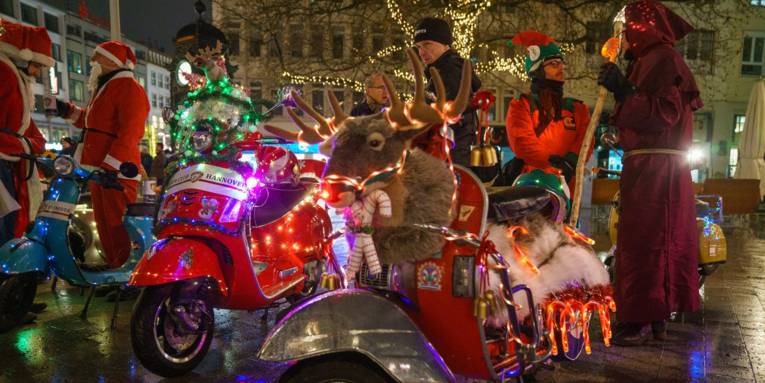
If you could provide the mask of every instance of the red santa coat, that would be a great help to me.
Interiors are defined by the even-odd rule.
[[[75,107],[69,118],[75,127],[84,129],[83,137],[75,153],[75,159],[87,168],[101,168],[107,170],[118,170],[122,162],[131,162],[137,166],[141,164],[140,158],[139,145],[144,133],[145,122],[149,112],[149,103],[145,91],[135,79],[131,71],[120,71],[103,85],[91,99],[86,109]],[[133,178],[137,181],[140,176]]]
[[[14,227],[14,235],[19,238],[24,232],[27,225],[34,217],[42,196],[41,186],[37,177],[36,171],[32,171],[32,177],[27,179],[29,171],[30,162],[11,155],[20,153],[33,154],[39,154],[44,151],[45,139],[31,119],[32,96],[29,91],[27,83],[15,66],[5,54],[0,53],[0,129],[5,129],[0,135],[0,158],[9,161],[14,162],[12,171],[19,210]],[[14,202],[5,200],[2,206],[7,207]],[[11,211],[5,211],[1,214],[6,214]]]
[[[536,134],[536,129],[539,124],[540,112],[537,106],[532,109],[529,98],[534,96],[525,95],[511,102],[507,112],[506,127],[509,143],[515,155],[524,160],[525,164],[524,173],[538,168],[548,172],[555,173],[559,171],[549,163],[549,157],[554,155],[562,157],[569,153],[573,153],[578,156],[590,118],[587,106],[580,101],[569,98],[564,98],[561,110],[561,119],[552,121],[547,126],[540,134]],[[569,186],[571,191],[574,183],[573,179]],[[593,152],[590,150],[588,157]]]
[[[644,323],[668,319],[671,312],[696,311],[699,307],[697,262],[698,258],[698,236],[695,219],[694,195],[688,162],[683,154],[641,154],[624,157],[621,181],[620,221],[617,240],[615,297],[618,308],[618,321]],[[616,107],[611,123],[619,128],[620,142],[626,153],[636,150],[657,149],[670,149],[685,152],[691,147],[693,130],[693,111],[703,106],[693,75],[673,46],[675,41],[691,31],[691,27],[676,15],[661,5],[650,1],[639,1],[626,7],[627,24],[625,34],[635,57],[627,71],[629,80],[636,86],[637,92],[629,96]]]

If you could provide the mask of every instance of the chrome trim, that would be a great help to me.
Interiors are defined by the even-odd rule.
[[[293,362],[314,357],[350,351],[366,355],[392,377],[401,382],[454,382],[455,378],[438,353],[402,309],[390,300],[366,290],[337,290],[313,297],[291,310],[269,333],[257,355],[260,360],[277,362],[286,361]]]

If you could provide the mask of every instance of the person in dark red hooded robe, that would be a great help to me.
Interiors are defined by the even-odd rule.
[[[666,339],[666,321],[673,312],[692,312],[699,308],[699,277],[697,272],[698,240],[695,218],[694,198],[689,164],[685,156],[692,144],[693,112],[703,106],[694,78],[680,54],[674,48],[674,43],[694,29],[687,22],[657,1],[643,0],[627,5],[624,38],[625,56],[629,61],[625,77],[615,64],[604,64],[597,81],[614,94],[617,103],[610,123],[619,128],[619,139],[624,151],[619,226],[616,251],[615,286],[618,326],[614,335],[614,343],[620,345],[637,345],[647,340],[649,323],[655,339]]]

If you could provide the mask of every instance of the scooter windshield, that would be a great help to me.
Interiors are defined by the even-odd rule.
[[[159,225],[180,224],[186,224],[206,226],[216,230],[232,234],[238,230],[240,219],[245,209],[245,204],[248,197],[248,190],[243,176],[233,170],[207,164],[198,164],[178,171],[169,181],[158,216]]]

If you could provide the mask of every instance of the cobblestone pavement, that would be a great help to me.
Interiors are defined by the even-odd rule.
[[[653,343],[637,348],[605,348],[597,341],[593,342],[593,353],[575,362],[554,365],[554,370],[544,370],[535,375],[538,382],[765,382],[765,239],[758,239],[748,230],[738,229],[728,234],[729,262],[708,279],[704,291],[704,307],[702,312],[680,318],[669,326],[669,340],[663,344]],[[102,298],[96,298],[88,320],[83,321],[78,316],[85,300],[76,288],[59,289],[56,295],[51,293],[48,285],[41,285],[37,300],[48,303],[48,309],[40,315],[36,322],[0,335],[0,382],[155,382],[166,381],[146,371],[132,354],[129,338],[130,301],[121,303],[116,329],[110,331],[109,324],[113,306]],[[277,312],[236,312],[221,310],[216,312],[217,332],[210,352],[193,374],[177,381],[216,382],[268,382],[272,377],[253,358]]]

